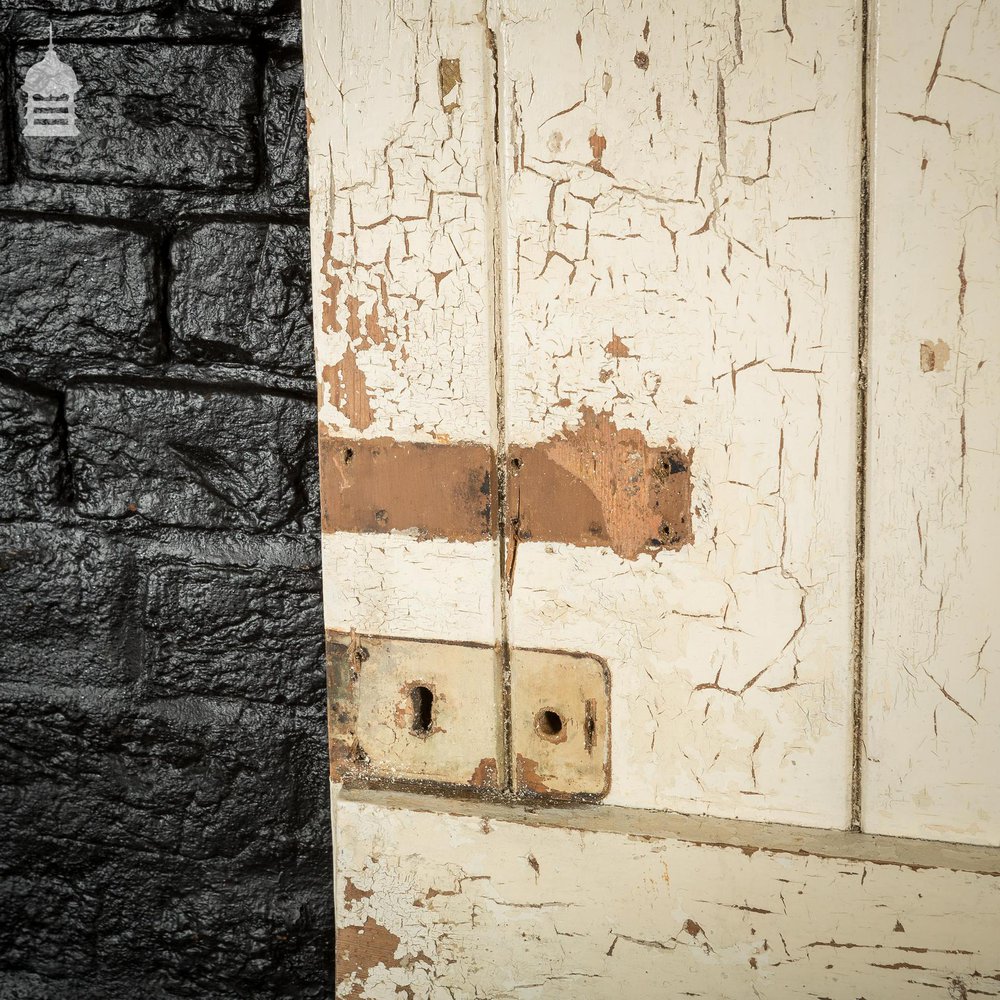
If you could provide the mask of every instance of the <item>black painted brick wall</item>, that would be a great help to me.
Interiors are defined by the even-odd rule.
[[[0,1000],[156,1000],[160,998],[311,998],[329,995],[332,934],[310,318],[304,125],[299,18],[295,0],[0,0]],[[22,135],[22,73],[43,53],[51,19],[60,53],[79,74],[79,139],[28,139]]]

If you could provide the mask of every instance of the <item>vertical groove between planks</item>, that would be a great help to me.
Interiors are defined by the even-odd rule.
[[[501,785],[507,792],[513,789],[511,683],[509,624],[508,544],[509,504],[507,476],[507,435],[506,334],[505,235],[503,197],[503,103],[501,89],[501,51],[498,36],[501,17],[497,0],[484,0],[483,12],[486,68],[486,104],[489,112],[484,133],[486,138],[487,214],[490,230],[490,315],[494,393],[494,407],[497,550],[495,585],[497,617],[497,685],[501,722],[502,760],[498,762]]]
[[[878,0],[860,0],[861,44],[860,128],[861,132],[859,234],[857,429],[856,520],[856,541],[854,624],[852,642],[853,697],[852,704],[851,830],[861,831],[863,758],[864,751],[865,613],[866,542],[868,426],[868,350],[871,297],[871,228],[872,194],[871,166],[874,113],[874,48],[876,7]]]

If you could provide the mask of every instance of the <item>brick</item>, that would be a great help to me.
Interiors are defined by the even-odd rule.
[[[4,220],[0,228],[0,299],[5,304],[0,314],[0,339],[4,347],[4,366],[32,377],[70,375],[95,363],[123,361],[148,364],[158,360],[160,339],[155,317],[155,250],[150,236],[114,227],[39,220],[25,221]]]
[[[82,86],[76,100],[80,136],[56,141],[21,136],[28,173],[35,178],[103,184],[202,189],[244,189],[253,186],[257,175],[256,123],[259,110],[256,87],[256,62],[250,49],[241,46],[149,43],[108,45],[66,44],[59,47],[59,56],[73,67]],[[39,56],[40,49],[20,49],[16,57],[19,78]]]
[[[49,511],[57,498],[62,473],[56,424],[58,401],[49,395],[40,395],[26,389],[0,382],[0,520],[31,519]]]
[[[0,997],[9,1000],[145,1000],[260,998],[270,1000],[323,1000],[333,995],[332,983],[323,979],[332,937],[332,906],[323,883],[303,889],[294,884],[295,869],[306,867],[302,862],[281,873],[233,872],[176,858],[160,858],[116,852],[94,858],[92,864],[64,876],[60,869],[29,879],[13,874],[0,878],[0,906],[5,918],[0,927],[0,946],[6,970],[0,970]],[[44,970],[44,974],[20,971],[26,967]]]
[[[268,182],[272,201],[279,206],[308,209],[308,194],[305,103],[302,59],[300,55],[283,54],[269,60],[265,70],[265,100],[264,133]]]
[[[178,359],[199,362],[232,362],[264,371],[312,378],[313,373],[308,228],[304,226],[231,223],[210,223],[182,233],[172,248],[173,278],[170,301],[173,351]]]
[[[256,531],[313,529],[315,502],[305,492],[312,486],[315,462],[315,416],[312,402],[275,394],[251,394],[176,386],[152,388],[121,384],[79,384],[67,393],[66,412],[77,509],[82,516],[114,520],[136,519],[136,523]]]
[[[140,666],[137,609],[133,600],[137,582],[135,563],[130,551],[91,536],[66,532],[15,532],[0,528],[0,645],[0,680],[59,685],[79,683],[97,686],[128,684],[138,676]]]
[[[234,864],[279,864],[325,842],[327,817],[324,714],[318,699],[311,712],[297,717],[282,709],[200,699],[175,699],[147,705],[135,703],[126,695],[101,695],[55,690],[13,691],[0,689],[0,758],[8,781],[0,791],[0,854],[8,865],[85,865],[96,847]]]
[[[21,876],[15,871],[0,873],[0,909],[5,915],[0,924],[0,951],[5,969],[29,969],[41,976],[58,976],[63,970],[73,969],[83,978],[95,972],[93,933],[87,929],[94,925],[99,915],[99,901],[62,879],[46,879],[41,887],[35,878]],[[42,983],[30,983],[40,991],[14,995],[46,997]],[[63,933],[67,925],[80,929],[81,933],[70,935]],[[11,995],[4,991],[4,977],[0,972],[0,997]]]
[[[44,13],[83,14],[101,14],[134,13],[166,9],[172,5],[172,0],[44,0]],[[30,5],[23,0],[0,0],[0,11],[21,12]],[[56,44],[59,45],[57,33]]]
[[[208,12],[230,14],[241,16],[261,16],[271,14],[289,6],[286,0],[192,0],[193,6],[197,9]]]
[[[319,706],[324,702],[325,678],[320,578],[318,571],[275,567],[255,570],[231,566],[197,566],[185,562],[155,566],[148,579],[143,616],[149,693],[163,697],[185,693],[234,697],[270,703]]]
[[[128,698],[0,688],[0,765],[8,778],[0,789],[0,948],[5,970],[26,969],[55,981],[50,996],[61,994],[60,982],[77,981],[83,997],[140,997],[118,989],[119,980],[156,991],[142,996],[220,996],[318,997],[331,912],[328,897],[329,818],[322,710],[293,719],[285,712],[203,702],[164,703],[143,707]]]
[[[9,102],[5,99],[0,101],[0,184],[6,184],[11,180],[12,152],[10,141],[11,129],[9,124],[10,112]],[[8,91],[9,79],[9,71],[5,60],[0,63],[0,95],[6,95]],[[0,10],[4,9],[0,5]]]

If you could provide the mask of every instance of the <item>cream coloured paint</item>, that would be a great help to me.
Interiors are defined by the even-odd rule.
[[[871,409],[869,418],[866,589],[868,608],[863,805],[865,830],[1000,846],[1000,401],[1000,8],[995,3],[959,4],[882,0],[879,6],[874,129],[870,350]]]
[[[351,790],[335,806],[341,997],[859,996],[996,995],[1000,933],[996,850],[781,829],[773,824],[842,828],[859,815],[867,832],[1000,844],[998,737],[990,627],[995,587],[997,379],[991,338],[996,282],[996,11],[990,3],[871,3],[867,107],[864,102],[865,7],[861,2],[550,0],[396,0],[392,4],[306,0],[304,11],[321,435],[423,442],[532,445],[579,425],[588,410],[643,434],[649,446],[693,449],[694,543],[630,560],[607,548],[521,541],[511,579],[503,579],[501,543],[449,541],[413,531],[323,536],[327,628],[343,633],[498,646],[497,682],[507,646],[580,652],[607,662],[611,689],[611,781],[605,805],[548,811]],[[863,537],[857,537],[858,381],[869,371]],[[862,138],[873,183],[869,219],[862,218]],[[864,601],[864,657],[854,647],[855,614]],[[859,316],[859,278],[867,265],[869,309]],[[864,545],[863,592],[854,594],[856,555]],[[664,808],[720,818],[674,821]],[[493,708],[500,722],[511,701],[498,694]]]

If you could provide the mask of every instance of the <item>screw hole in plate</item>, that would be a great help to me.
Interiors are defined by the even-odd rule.
[[[565,739],[564,722],[560,714],[553,709],[547,708],[539,711],[535,718],[535,728],[539,735],[552,742],[560,742]]]

